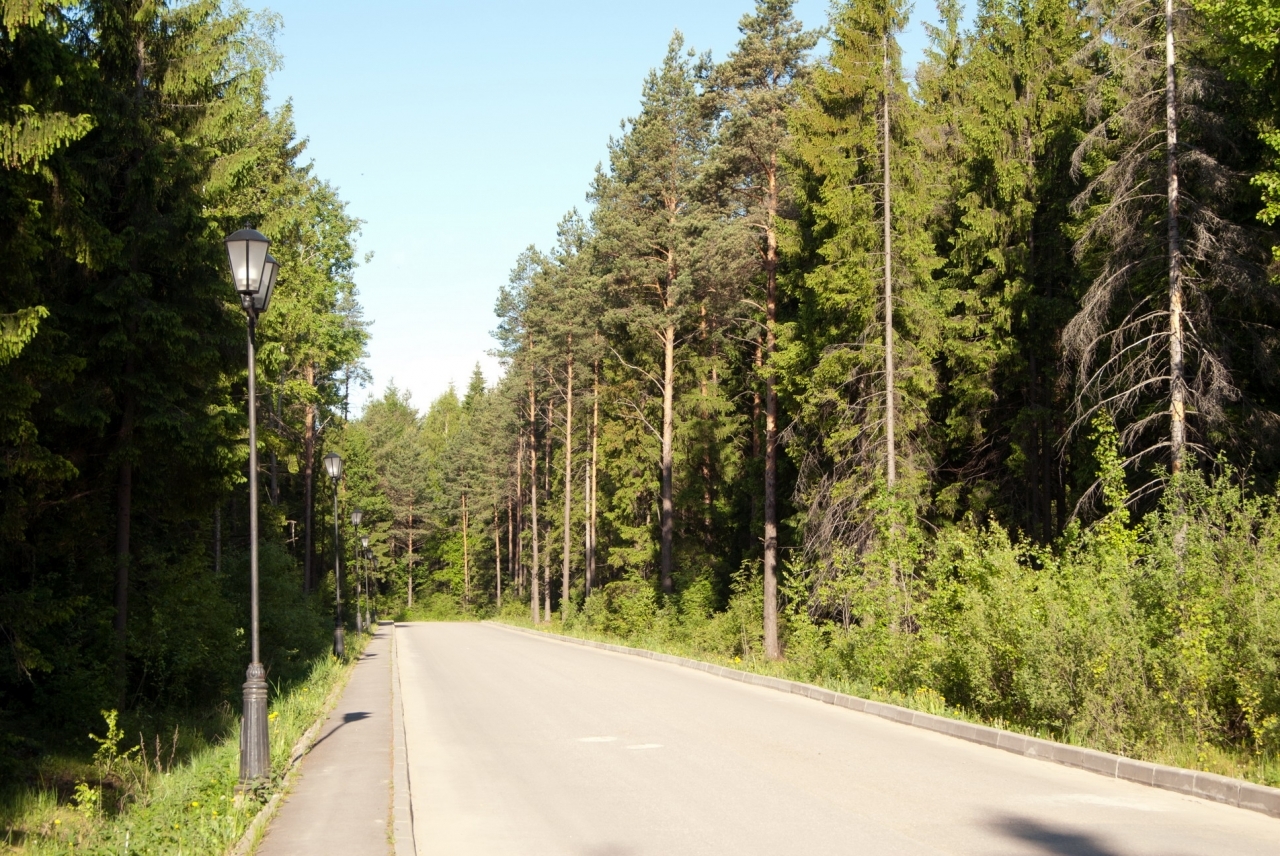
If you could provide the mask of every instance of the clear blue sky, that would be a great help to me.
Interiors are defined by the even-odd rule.
[[[524,0],[362,0],[250,0],[251,8],[268,8],[284,16],[278,46],[285,64],[270,85],[274,104],[293,99],[299,134],[308,138],[318,174],[338,187],[353,214],[365,221],[360,250],[376,256],[356,272],[360,298],[372,327],[369,360],[374,384],[353,398],[355,407],[393,380],[423,408],[452,382],[464,387],[477,360],[491,382],[499,369],[491,357],[494,299],[520,252],[531,243],[549,247],[559,218],[572,207],[586,208],[583,194],[621,120],[636,113],[642,79],[662,58],[673,29],[681,29],[689,45],[723,59],[737,41],[737,21],[754,6],[753,0]],[[827,0],[798,0],[797,14],[810,27],[826,23]],[[923,40],[918,23],[903,38],[909,56],[918,57]],[[933,2],[921,0],[918,10],[934,18]]]

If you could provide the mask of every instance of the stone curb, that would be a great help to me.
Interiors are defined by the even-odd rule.
[[[392,675],[393,787],[393,806],[392,815],[394,850],[395,856],[415,856],[416,850],[413,821],[402,694],[398,664],[397,634],[394,622],[385,621],[378,624],[392,626]]]
[[[742,682],[807,697],[822,702],[962,739],[1026,757],[1049,761],[1107,776],[1180,793],[1280,818],[1280,789],[1255,784],[1215,774],[1171,767],[1122,757],[1109,753],[1078,747],[869,700],[794,681],[727,668],[701,661],[630,647],[582,639],[490,621],[485,621],[490,625],[513,631],[681,666]]]

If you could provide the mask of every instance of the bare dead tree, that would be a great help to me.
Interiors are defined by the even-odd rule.
[[[1084,224],[1076,245],[1077,258],[1097,271],[1077,313],[1063,332],[1064,351],[1075,368],[1075,410],[1068,437],[1083,429],[1104,409],[1116,418],[1129,468],[1164,462],[1173,474],[1181,470],[1189,452],[1204,455],[1206,430],[1223,420],[1223,405],[1238,396],[1220,346],[1221,332],[1212,307],[1221,294],[1255,289],[1261,271],[1250,229],[1220,214],[1238,195],[1245,178],[1222,157],[1232,149],[1223,118],[1215,108],[1226,80],[1181,53],[1181,34],[1195,26],[1194,12],[1179,0],[1092,0],[1085,11],[1095,23],[1093,39],[1077,59],[1092,70],[1087,108],[1094,125],[1073,156],[1073,170],[1088,182],[1072,206]]]

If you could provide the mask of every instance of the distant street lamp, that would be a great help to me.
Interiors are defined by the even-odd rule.
[[[374,578],[378,579],[378,564],[377,557],[370,550],[370,559],[373,564],[373,570]],[[376,605],[373,610],[373,616],[374,620],[377,620],[378,612]]]
[[[360,593],[360,575],[362,563],[362,558],[361,551],[357,549],[355,553],[357,560],[357,609],[356,622],[358,632],[364,631],[366,627],[360,607],[359,599]],[[362,509],[357,508],[351,512],[351,521],[357,535],[359,536],[359,529],[363,514]],[[367,538],[363,539],[367,542]]]
[[[342,475],[343,465],[342,459],[334,451],[324,455],[323,462],[325,470],[332,481],[334,490],[335,566],[335,602],[334,655],[342,660],[345,656],[343,617],[341,591],[341,563],[340,532],[338,502],[338,484]]]
[[[244,785],[268,777],[270,764],[267,709],[268,688],[260,656],[259,617],[258,461],[256,427],[256,321],[269,307],[279,265],[268,252],[269,240],[257,231],[246,227],[227,237],[225,243],[235,288],[247,317],[248,336],[247,355],[247,401],[249,436],[250,595],[251,659],[243,686],[243,711],[240,744],[240,783]]]
[[[364,582],[363,586],[364,602],[364,622],[366,629],[372,630],[372,623],[370,615],[370,594],[369,571],[370,564],[372,557],[372,552],[369,548],[370,537],[366,535],[361,538],[364,556],[363,573]]]

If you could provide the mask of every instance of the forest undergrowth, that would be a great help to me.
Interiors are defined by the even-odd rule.
[[[89,737],[98,747],[92,756],[60,755],[42,757],[35,784],[19,784],[0,794],[0,853],[28,856],[60,856],[64,854],[163,854],[167,856],[225,853],[238,842],[261,809],[281,787],[295,742],[327,711],[349,677],[370,636],[351,632],[347,637],[348,659],[342,662],[328,654],[316,658],[305,677],[289,686],[272,685],[270,707],[271,779],[237,799],[239,763],[239,716],[227,702],[200,720],[190,719],[175,724],[171,734],[126,734],[115,711],[104,711],[102,728]]]
[[[832,690],[1141,759],[1280,786],[1280,688],[1276,658],[1280,650],[1280,508],[1274,495],[1252,496],[1228,468],[1214,480],[1182,477],[1157,509],[1135,524],[1123,504],[1118,465],[1106,487],[1113,506],[1090,527],[1073,526],[1051,546],[1023,542],[998,525],[973,522],[933,533],[905,530],[890,555],[867,554],[843,578],[859,584],[826,592],[826,613],[817,614],[798,574],[782,617],[783,660],[770,661],[763,652],[761,575],[747,563],[735,576],[727,606],[717,610],[711,585],[697,582],[664,600],[651,581],[636,577],[610,583],[535,627],[567,635],[630,645],[823,686]],[[500,620],[531,627],[528,605],[507,602]]]

